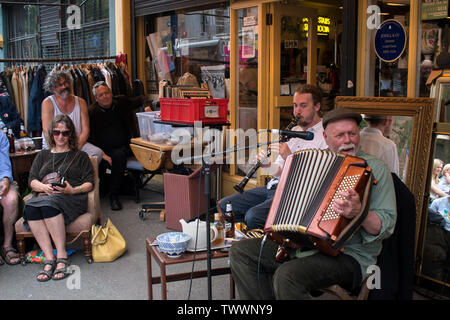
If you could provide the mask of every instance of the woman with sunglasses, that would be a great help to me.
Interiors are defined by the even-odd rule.
[[[67,115],[58,115],[51,121],[48,131],[50,149],[43,150],[38,154],[33,163],[29,177],[29,184],[35,196],[26,203],[24,214],[24,218],[46,258],[46,262],[43,269],[36,277],[38,281],[43,282],[51,279],[58,280],[63,279],[69,275],[67,268],[69,264],[67,252],[65,247],[66,237],[65,226],[87,211],[87,193],[93,188],[94,182],[93,169],[88,155],[82,151],[78,151],[77,138],[73,122]],[[53,184],[46,184],[41,181],[48,173],[58,172],[61,177],[61,186]],[[57,251],[55,258],[52,245],[52,239]]]

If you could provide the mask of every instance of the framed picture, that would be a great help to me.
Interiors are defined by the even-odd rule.
[[[430,93],[430,97],[435,98],[435,122],[450,122],[450,73],[443,73],[443,75],[436,80],[432,86]]]
[[[343,97],[336,97],[336,108],[346,107],[364,115],[371,114],[388,116],[392,116],[394,122],[392,140],[396,143],[399,155],[400,169],[399,176],[413,194],[414,194],[416,203],[416,245],[415,250],[417,250],[417,242],[423,206],[426,206],[425,199],[425,193],[429,184],[428,177],[429,153],[431,149],[435,105],[434,104],[434,99],[428,98],[373,97]]]

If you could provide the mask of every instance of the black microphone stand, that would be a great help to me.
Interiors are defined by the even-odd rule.
[[[274,143],[283,141],[282,139],[277,141],[271,142],[257,143],[256,145],[241,147],[237,147],[233,149],[217,153],[213,152],[209,154],[189,157],[177,160],[175,164],[181,164],[187,162],[191,162],[197,160],[201,158],[203,168],[202,172],[205,177],[205,184],[206,208],[206,230],[207,260],[207,264],[208,300],[212,300],[212,292],[211,269],[211,258],[210,227],[211,193],[211,173],[210,175],[211,168],[211,164],[215,162],[214,158],[218,157],[222,157],[222,161],[226,155],[236,152],[246,150],[253,148],[258,148],[262,146],[266,146]],[[305,139],[307,138],[299,137]]]
[[[205,178],[205,185],[206,207],[206,234],[207,256],[207,282],[208,300],[212,300],[212,293],[211,256],[210,227],[209,229],[210,223],[211,197],[211,166],[214,161],[209,161],[214,158],[220,156],[225,156],[232,153],[253,148],[256,148],[274,143],[279,141],[274,141],[276,142],[259,143],[255,145],[232,149],[217,153],[213,152],[210,154],[195,156],[179,159],[175,164],[181,164],[187,162],[191,162],[197,160],[201,157],[203,169],[202,172]]]
[[[212,271],[211,262],[211,252],[210,231],[210,227],[211,193],[211,175],[210,171],[211,167],[211,164],[203,158],[202,163],[203,168],[202,172],[205,178],[205,182],[204,187],[205,187],[206,207],[206,233],[207,255],[207,266],[208,296],[208,300],[212,300],[212,282],[211,269]]]

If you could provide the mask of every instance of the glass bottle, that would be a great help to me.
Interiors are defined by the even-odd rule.
[[[232,209],[232,205],[231,201],[229,201],[226,206],[225,219],[225,225],[226,237],[229,238],[234,238],[235,229],[234,224],[234,214]]]
[[[21,124],[20,127],[20,131],[19,136],[20,138],[24,138],[28,136],[27,135],[23,124]]]
[[[223,246],[225,241],[225,218],[223,214],[221,213],[215,213],[214,218],[214,225],[216,226],[218,233],[218,235],[212,244],[212,245],[216,247],[219,246]]]
[[[9,127],[7,136],[9,143],[9,153],[15,153],[15,137],[11,128],[10,129]]]

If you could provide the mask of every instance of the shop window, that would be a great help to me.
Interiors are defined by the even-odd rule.
[[[366,68],[366,74],[369,75],[369,82],[365,89],[365,95],[387,97],[407,97],[408,75],[408,49],[405,44],[403,52],[400,48],[394,48],[399,53],[394,59],[390,59],[389,54],[384,55],[380,53],[385,51],[386,47],[378,46],[374,41],[377,28],[368,28],[368,48],[369,53]],[[400,28],[404,28],[405,39],[405,43],[407,43],[408,36],[410,7],[410,1],[372,1],[369,5],[376,5],[379,11],[373,11],[372,15],[376,15],[382,25],[389,20],[393,20],[400,24]],[[398,40],[391,40],[395,42]]]
[[[251,145],[248,133],[257,131],[258,107],[257,99],[258,97],[258,52],[257,48],[258,40],[258,7],[252,7],[243,9],[237,10],[238,20],[238,38],[238,67],[237,80],[239,84],[239,91],[238,100],[236,106],[236,120],[235,118],[236,127],[246,134],[245,137],[239,136],[237,138],[238,147],[249,146]],[[241,154],[237,154],[237,174],[245,175],[253,165],[248,161],[251,157],[250,153],[257,151],[253,147],[251,151],[246,150],[243,159]]]
[[[156,82],[167,80],[176,85],[181,77],[187,73],[192,74],[199,85],[203,82],[207,83],[213,98],[226,98],[226,81],[229,77],[229,55],[228,51],[229,33],[229,8],[221,8],[172,14],[156,17],[148,16],[146,23],[146,30],[148,49],[148,59],[152,63],[146,63],[148,74],[156,74],[150,78]],[[147,83],[147,88],[155,90],[155,83]]]
[[[68,16],[65,7],[55,7],[31,5],[12,5],[3,7],[3,17],[6,23],[8,56],[12,58],[36,58],[43,57],[48,58],[55,57],[98,56],[109,55],[110,46],[109,33],[109,0],[76,1],[72,0],[60,1],[66,4],[74,4],[81,5],[81,26],[77,29],[71,29],[67,27]]]

